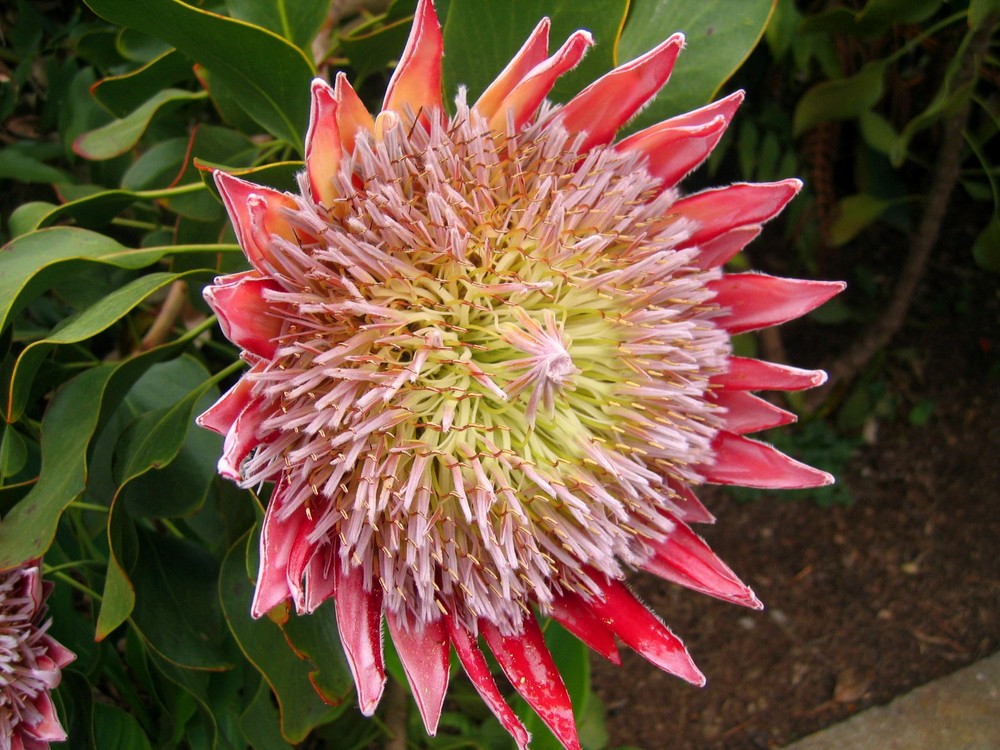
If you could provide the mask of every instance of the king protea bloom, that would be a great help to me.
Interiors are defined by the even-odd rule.
[[[543,20],[507,67],[471,107],[460,91],[452,115],[442,105],[442,32],[431,0],[420,0],[411,34],[378,115],[370,115],[344,76],[314,83],[300,195],[285,194],[217,171],[216,181],[252,270],[218,279],[204,292],[227,337],[242,349],[250,370],[199,422],[226,436],[219,472],[247,487],[273,482],[260,537],[261,563],[251,612],[256,618],[290,599],[302,614],[333,598],[341,638],[365,715],[375,711],[385,684],[381,635],[384,618],[429,733],[435,733],[448,681],[451,646],[482,698],[523,748],[529,735],[501,696],[478,644],[481,636],[511,683],[567,747],[579,747],[569,697],[542,637],[537,617],[553,617],[600,654],[617,662],[616,637],[661,668],[697,685],[705,681],[681,642],[625,587],[625,572],[634,567],[728,601],[759,608],[758,599],[689,527],[714,520],[690,490],[701,482],[787,489],[826,485],[833,478],[742,435],[790,422],[794,416],[749,393],[758,389],[797,390],[821,384],[824,373],[731,356],[731,335],[800,317],[838,293],[842,284],[723,272],[723,266],[799,191],[799,181],[734,185],[685,196],[674,186],[715,147],[743,96],[738,93],[615,142],[615,132],[665,84],[684,41],[680,34],[606,75],[561,107],[544,101],[556,78],[577,64],[593,40],[580,30],[548,57],[548,20]]]
[[[0,573],[0,750],[42,750],[49,747],[50,742],[67,740],[66,735],[56,713],[50,693],[61,681],[61,669],[75,659],[74,655],[47,634],[51,621],[45,619],[47,609],[44,603],[52,585],[43,581],[38,561],[32,561],[21,567]]]

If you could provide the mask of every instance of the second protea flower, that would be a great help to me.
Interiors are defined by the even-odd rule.
[[[713,519],[689,489],[704,482],[774,488],[818,486],[833,479],[742,435],[789,422],[793,416],[748,393],[753,389],[802,389],[822,383],[824,374],[730,356],[730,334],[785,322],[820,305],[843,285],[722,272],[723,268],[798,191],[798,181],[735,186],[684,196],[673,186],[716,145],[742,97],[738,94],[613,143],[615,132],[665,84],[684,39],[679,35],[605,76],[562,107],[543,101],[557,77],[577,64],[592,40],[578,31],[550,58],[545,20],[487,91],[470,107],[460,93],[453,116],[441,104],[441,30],[431,1],[420,1],[411,37],[377,116],[370,116],[342,74],[334,87],[315,81],[300,196],[282,193],[218,172],[215,177],[253,270],[219,279],[205,293],[229,338],[243,349],[250,371],[199,422],[227,436],[219,471],[246,486],[274,483],[263,526],[254,617],[290,599],[303,614],[332,597],[363,713],[375,711],[385,682],[381,642],[383,617],[402,660],[428,732],[435,732],[447,684],[451,646],[480,694],[523,748],[528,734],[501,697],[476,642],[481,634],[508,678],[567,747],[579,747],[569,698],[542,638],[535,613],[553,617],[602,655],[617,661],[615,636],[658,666],[698,685],[705,681],[680,642],[622,583],[626,570],[636,567],[709,594],[756,608],[760,603],[688,526]]]
[[[33,561],[23,566],[0,573],[0,750],[45,750],[50,742],[67,740],[49,693],[61,682],[61,670],[76,657],[47,633],[50,623],[46,618],[45,599],[52,584],[43,583],[39,563]]]

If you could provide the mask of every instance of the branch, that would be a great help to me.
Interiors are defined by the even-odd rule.
[[[823,387],[813,390],[807,399],[809,409],[816,409],[837,385],[850,382],[864,369],[874,356],[886,346],[902,328],[933,249],[938,242],[950,197],[960,177],[960,160],[963,143],[963,134],[971,109],[970,96],[955,114],[945,121],[941,143],[924,206],[922,217],[892,297],[885,311],[861,338],[857,341],[828,368],[829,379]],[[973,80],[983,55],[987,52],[996,20],[995,16],[986,19],[975,32],[965,54],[962,67],[954,82],[956,90]]]

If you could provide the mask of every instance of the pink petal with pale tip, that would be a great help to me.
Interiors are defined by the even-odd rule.
[[[514,738],[519,750],[527,750],[530,736],[523,725],[512,710],[506,703],[497,687],[485,658],[481,652],[472,634],[460,623],[450,616],[445,616],[445,621],[458,658],[473,685],[487,706],[496,717],[507,732]]]
[[[371,591],[365,589],[364,573],[360,567],[352,567],[345,575],[337,563],[337,583],[334,595],[338,631],[357,689],[360,711],[367,716],[373,715],[381,698],[386,682],[381,637],[382,605],[382,591],[375,585]]]
[[[449,680],[449,639],[445,623],[442,619],[423,624],[419,629],[408,628],[390,613],[387,617],[388,628],[407,677],[413,695],[428,735],[435,736]]]
[[[690,488],[682,482],[668,479],[667,484],[676,495],[670,498],[670,502],[678,509],[677,517],[688,523],[697,523],[714,524],[716,519],[701,502]]]
[[[717,145],[743,98],[743,92],[736,93],[700,109],[660,123],[630,136],[614,146],[620,152],[636,152],[647,156],[646,170],[665,186],[673,186],[701,163]]]
[[[534,67],[542,63],[547,56],[550,22],[549,18],[543,18],[521,48],[504,69],[487,88],[476,102],[473,108],[489,120],[499,110],[503,101],[518,83],[522,81]]]
[[[764,390],[797,391],[816,387],[826,382],[827,374],[821,370],[807,370],[770,362],[740,357],[731,357],[728,362],[729,368],[727,372],[713,376],[710,380],[711,384],[733,390]]]
[[[734,228],[763,223],[777,215],[801,188],[802,182],[796,178],[773,183],[738,183],[725,187],[703,191],[677,201],[671,209],[671,216],[679,215],[695,223],[693,234],[678,246],[678,248],[695,246],[709,241]]]
[[[616,665],[621,665],[621,658],[616,646],[613,633],[607,627],[593,612],[588,603],[579,596],[572,593],[564,593],[554,598],[551,605],[553,618],[589,647]]]
[[[745,434],[794,423],[798,415],[780,408],[761,398],[744,391],[726,390],[709,390],[708,397],[718,405],[726,409],[726,413],[723,418],[725,430],[737,434]]]
[[[663,541],[653,544],[654,555],[640,566],[643,570],[690,589],[727,601],[760,610],[763,606],[751,590],[711,550],[706,543],[687,526],[679,521],[675,521],[675,528]]]
[[[709,483],[768,489],[800,489],[830,485],[835,481],[832,475],[792,459],[769,445],[721,430],[713,441],[715,460],[714,465],[698,468]]]
[[[721,266],[729,261],[760,234],[762,226],[757,225],[736,228],[702,244],[698,254],[693,261],[698,269],[707,270]]]
[[[705,685],[705,677],[695,665],[683,644],[663,623],[657,616],[635,598],[624,584],[595,572],[593,578],[601,589],[601,597],[596,597],[591,603],[592,608],[610,627],[622,641],[657,667],[697,686]]]
[[[338,171],[342,155],[342,146],[337,113],[338,106],[333,89],[324,80],[316,79],[312,82],[310,120],[305,143],[305,157],[308,180],[313,201],[322,206],[329,208],[338,196],[334,186],[334,179]]]
[[[252,392],[254,383],[252,378],[247,375],[261,372],[265,366],[263,362],[251,368],[248,374],[244,376],[212,406],[196,418],[196,423],[200,426],[224,435],[228,433],[242,412],[255,400]]]
[[[504,636],[495,625],[485,620],[480,620],[480,630],[505,675],[512,685],[568,750],[581,750],[570,699],[559,672],[545,643],[539,626],[533,616],[527,615],[522,621],[523,632],[512,636]]]
[[[589,47],[593,45],[593,39],[589,32],[578,31],[573,33],[556,53],[546,60],[535,66],[502,100],[490,117],[490,125],[494,130],[505,132],[509,121],[513,121],[514,131],[519,130],[534,114],[559,77],[575,67],[583,57]]]
[[[734,334],[781,324],[802,316],[823,304],[844,289],[846,285],[842,282],[833,282],[782,278],[755,273],[729,274],[708,283],[708,288],[717,293],[713,301],[723,309],[723,314],[712,319],[715,324]]]
[[[217,278],[214,284],[204,288],[203,297],[217,315],[224,335],[237,346],[265,359],[272,359],[277,349],[277,338],[281,333],[283,321],[278,314],[281,306],[265,298],[267,291],[280,291],[280,286],[272,280],[259,277],[255,271]]]
[[[405,115],[409,109],[414,116],[431,109],[442,113],[442,65],[443,43],[441,29],[432,0],[419,0],[410,35],[397,67],[392,76],[388,85],[382,109]]]
[[[33,699],[33,705],[40,715],[40,719],[37,723],[32,725],[24,722],[18,725],[18,730],[25,736],[21,738],[35,739],[44,743],[51,742],[61,742],[67,740],[67,735],[59,720],[50,695],[47,691],[42,691]],[[40,747],[49,747],[44,744]],[[31,745],[25,745],[26,749]]]
[[[306,593],[305,574],[319,544],[310,537],[316,523],[306,513],[295,513],[295,515],[306,516],[300,522],[294,542],[288,556],[286,567],[286,578],[291,596],[297,612],[302,613],[306,612]]]
[[[53,663],[55,668],[61,669],[77,659],[77,655],[49,636],[47,635],[42,638],[46,646],[46,653],[48,657]]]
[[[293,513],[288,519],[280,519],[280,512],[288,486],[282,482],[275,486],[266,509],[261,529],[259,544],[260,560],[255,591],[251,607],[251,615],[255,618],[260,618],[276,606],[288,600],[292,595],[289,584],[288,565],[293,549],[300,538],[300,530],[303,514]]]
[[[281,209],[296,209],[295,200],[291,195],[249,182],[215,169],[213,176],[237,235],[240,246],[253,267],[262,273],[269,274],[272,266],[276,265],[271,255],[271,249],[261,242],[261,232],[255,230],[255,221],[263,224],[263,234],[272,233],[292,241],[296,241],[295,234]]]
[[[684,42],[683,34],[674,34],[658,46],[636,59],[609,72],[574,97],[560,112],[560,120],[570,133],[587,132],[580,151],[611,142],[619,128],[641,109],[667,82]]]
[[[370,133],[374,131],[374,119],[351,85],[343,72],[339,72],[336,76],[334,90],[334,97],[337,103],[336,111],[338,130],[341,138],[344,151],[352,154],[359,131]]]
[[[253,400],[240,414],[227,433],[225,437],[223,448],[223,454],[218,463],[218,471],[221,476],[238,482],[241,478],[240,468],[243,461],[252,450],[263,442],[259,435],[260,426],[269,413],[263,406],[263,400]]]
[[[327,544],[321,546],[312,556],[305,571],[305,599],[302,612],[309,614],[315,611],[320,605],[333,596],[336,586],[336,577],[334,567],[337,563],[336,550],[332,544]]]

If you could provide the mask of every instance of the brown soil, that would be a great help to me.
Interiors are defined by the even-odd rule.
[[[895,345],[880,374],[903,406],[895,418],[869,421],[866,443],[839,479],[852,491],[854,505],[825,508],[804,500],[787,501],[776,492],[754,502],[738,503],[716,488],[702,494],[719,523],[698,530],[768,606],[764,613],[745,610],[642,576],[633,577],[634,588],[685,642],[709,681],[704,689],[693,688],[624,652],[622,669],[595,659],[594,682],[607,710],[610,747],[632,746],[652,750],[728,750],[779,747],[946,674],[999,649],[1000,633],[1000,385],[997,279],[969,271],[972,306],[957,313],[935,293],[956,280],[943,269],[933,269],[911,319],[933,322],[909,325]],[[925,398],[934,401],[930,420],[918,427],[906,420],[907,406]],[[820,355],[800,352],[796,363],[814,364]]]

